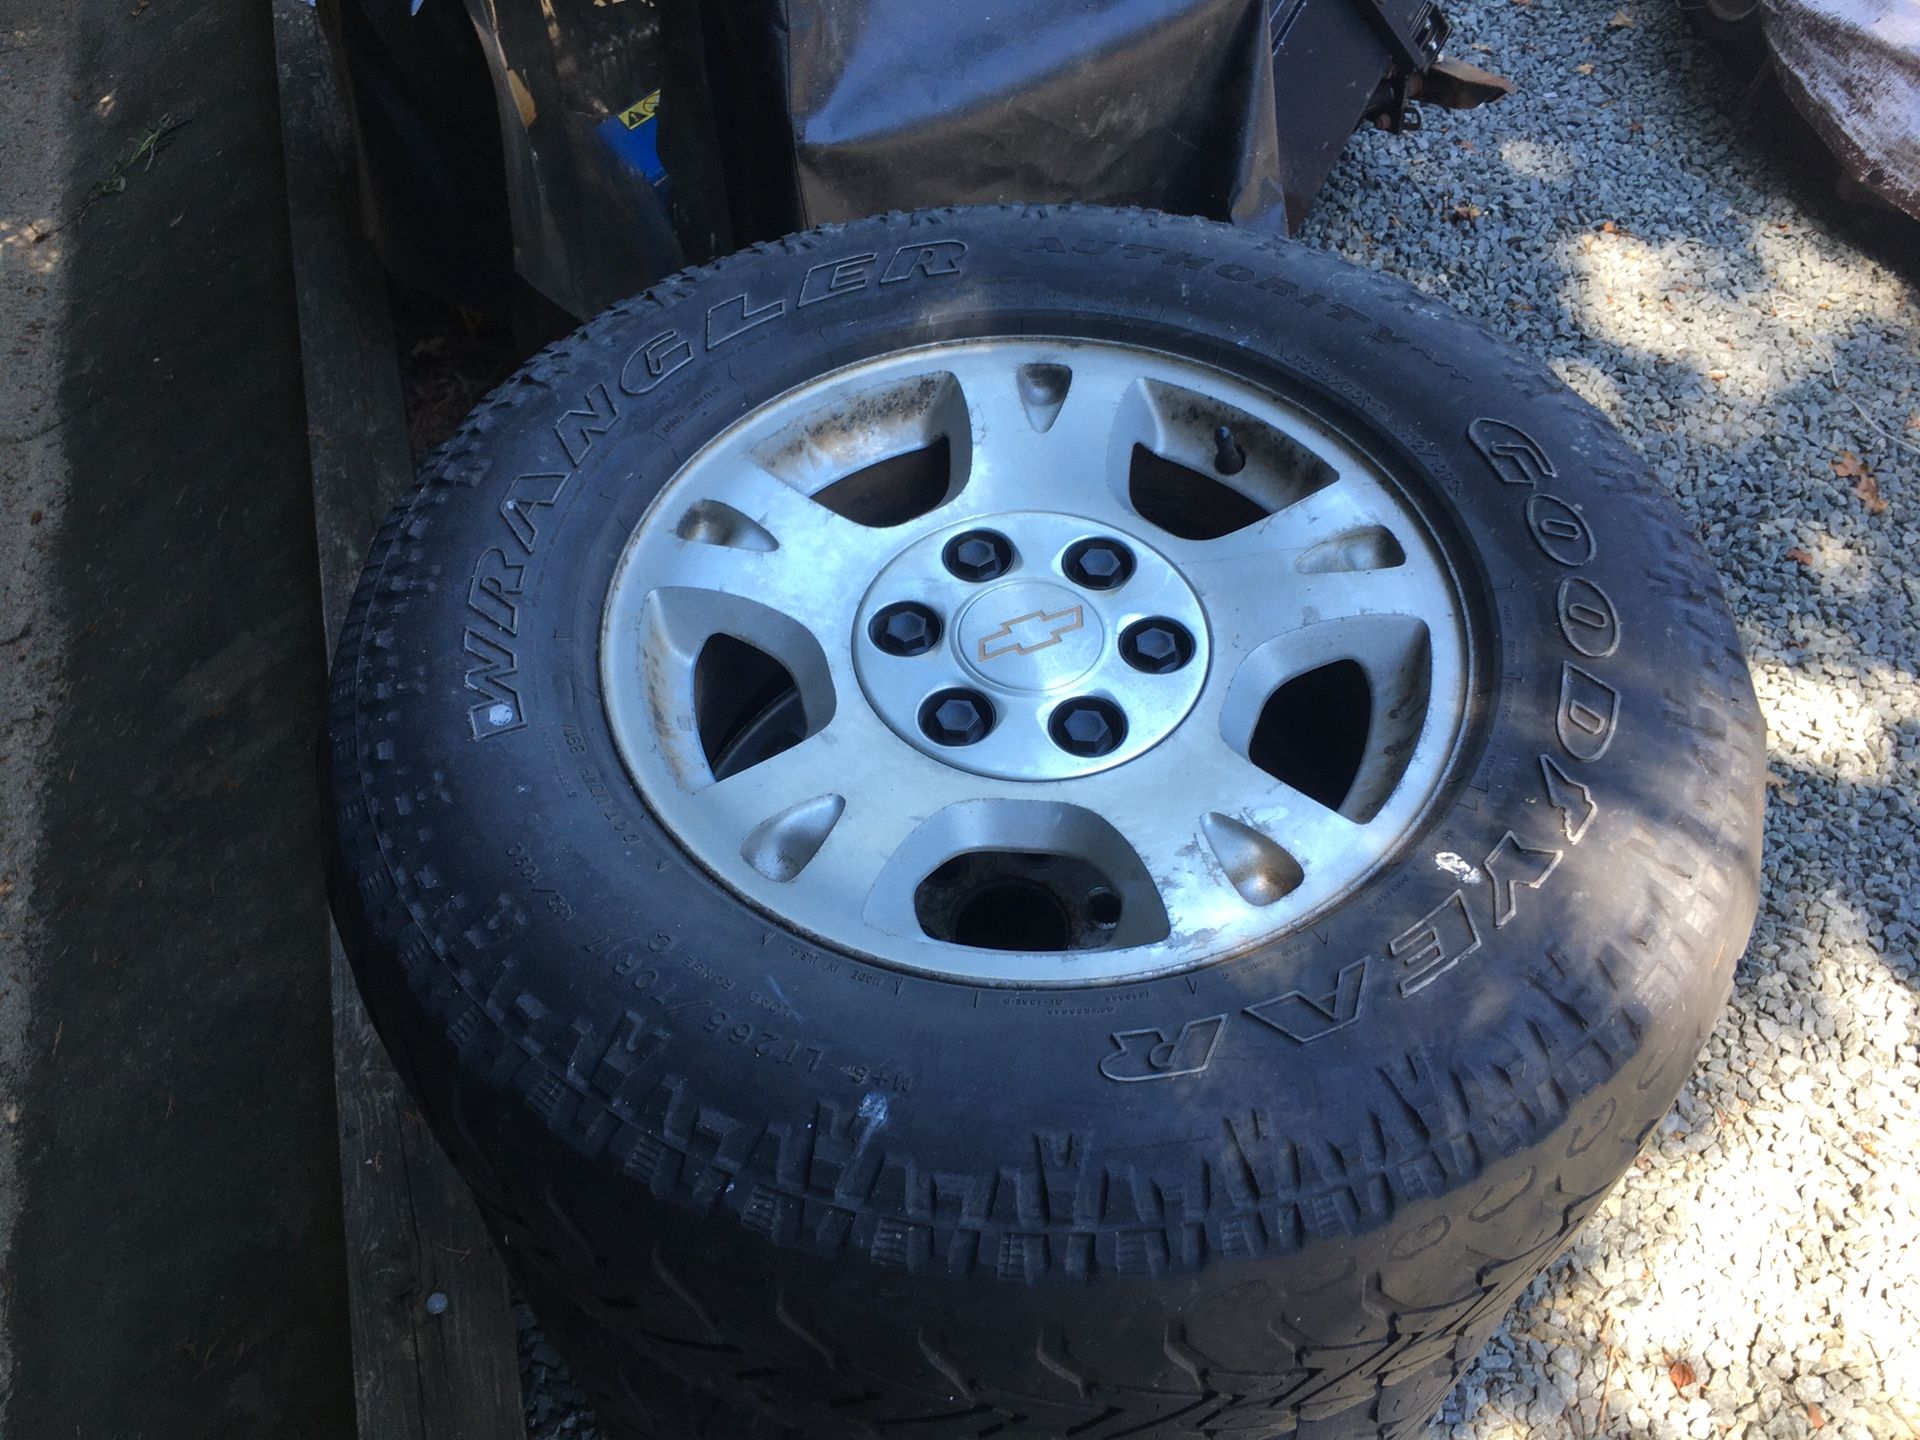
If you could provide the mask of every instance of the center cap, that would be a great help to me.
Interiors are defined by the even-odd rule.
[[[861,602],[851,634],[855,672],[868,703],[902,740],[952,767],[1008,780],[1053,781],[1094,774],[1139,756],[1171,732],[1193,708],[1207,676],[1209,639],[1199,599],[1177,568],[1142,536],[1107,522],[1065,513],[1026,511],[975,515],[919,535],[882,567]],[[1092,546],[1102,550],[1105,569],[1086,560]]]
[[[1106,641],[1101,618],[1084,595],[1061,585],[1036,580],[1016,580],[987,588],[967,603],[953,632],[961,663],[985,684],[1006,689],[1031,692],[1057,690],[1080,678],[1099,661]]]

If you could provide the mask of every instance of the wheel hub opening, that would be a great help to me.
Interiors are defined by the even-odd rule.
[[[1101,869],[1076,856],[1007,851],[983,851],[957,857],[940,865],[922,881],[915,893],[915,913],[927,937],[975,949],[1046,953],[1096,948],[1107,945],[1125,913],[1124,898]]]
[[[1343,660],[1314,669],[1281,685],[1265,702],[1251,739],[1248,756],[1257,767],[1329,809],[1337,811],[1345,804],[1366,754],[1372,713],[1372,699],[1366,674],[1358,662]]]
[[[924,515],[948,498],[952,484],[952,463],[949,439],[943,435],[929,445],[871,464],[830,484],[812,496],[816,502],[858,524],[878,528],[900,525]]]
[[[1157,382],[1147,382],[1162,423],[1157,449],[1137,442],[1131,453],[1127,488],[1133,508],[1145,521],[1186,540],[1216,539],[1249,526],[1334,482],[1338,472],[1299,440],[1236,407],[1208,395]]]
[[[695,713],[703,752],[715,780],[722,780],[757,765],[800,742],[808,732],[801,694],[790,670],[763,650],[727,634],[716,634],[704,644],[694,670]]]

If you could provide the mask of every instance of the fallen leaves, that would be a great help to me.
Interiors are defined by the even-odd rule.
[[[1789,549],[1785,552],[1786,558],[1793,561],[1802,566],[1809,567],[1815,564],[1815,557],[1802,548],[1796,546]]]
[[[1807,1416],[1809,1427],[1814,1430],[1819,1430],[1825,1428],[1826,1418],[1822,1409],[1817,1403],[1809,1402],[1806,1407]]]
[[[1584,76],[1590,76],[1595,73],[1596,67],[1592,62],[1585,62],[1575,67],[1577,72]]]
[[[1861,500],[1870,515],[1879,515],[1889,510],[1889,503],[1880,494],[1877,481],[1865,461],[1850,450],[1844,450],[1829,463],[1837,477],[1853,480],[1852,493]]]
[[[1609,29],[1631,28],[1636,24],[1631,15],[1625,8],[1616,11],[1606,24]]]
[[[1454,205],[1446,217],[1452,222],[1470,224],[1476,222],[1484,212],[1480,207],[1468,200],[1462,200]]]
[[[1674,1360],[1669,1365],[1668,1376],[1677,1391],[1683,1391],[1687,1387],[1696,1383],[1697,1375],[1691,1364],[1684,1360]]]

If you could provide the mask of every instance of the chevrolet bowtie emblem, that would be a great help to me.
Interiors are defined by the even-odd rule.
[[[977,647],[978,660],[985,662],[1010,653],[1030,654],[1058,644],[1064,635],[1081,628],[1084,623],[1083,608],[1077,605],[1057,612],[1032,611],[1004,622],[997,630],[981,639]]]

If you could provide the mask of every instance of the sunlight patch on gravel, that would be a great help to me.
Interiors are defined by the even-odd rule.
[[[1570,1248],[1529,1290],[1430,1428],[1432,1440],[1649,1436],[1664,1440],[1911,1440],[1920,1435],[1920,687],[1920,311],[1915,283],[1860,246],[1818,181],[1791,177],[1717,61],[1695,41],[1674,4],[1627,0],[1632,26],[1608,27],[1620,0],[1452,3],[1457,53],[1515,79],[1516,95],[1481,112],[1432,112],[1416,135],[1355,137],[1301,238],[1363,264],[1400,275],[1530,351],[1611,418],[1646,457],[1714,556],[1750,657],[1769,730],[1769,800],[1762,910],[1731,999],[1695,1076],[1637,1164]],[[1872,473],[1886,508],[1873,511],[1833,463],[1850,453]]]

